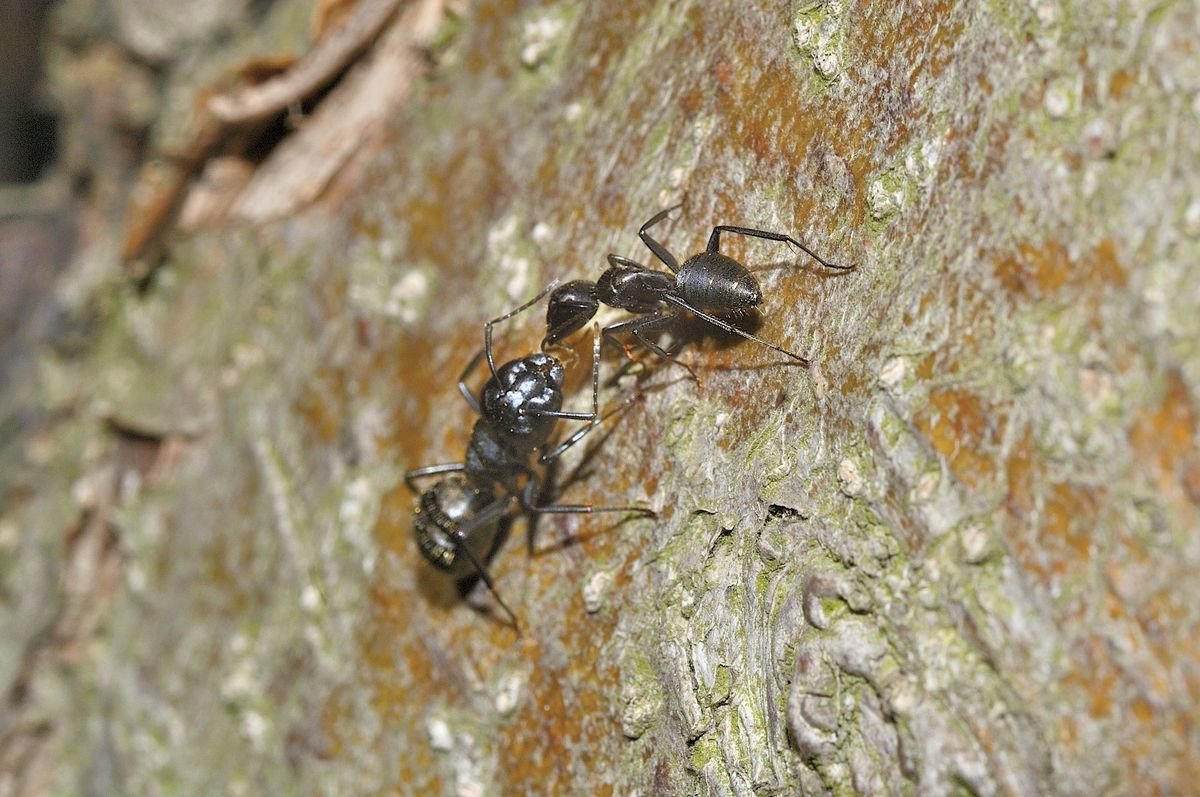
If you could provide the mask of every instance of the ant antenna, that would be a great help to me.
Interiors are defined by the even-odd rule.
[[[535,304],[558,285],[558,280],[554,279],[540,292],[530,300],[515,309],[489,321],[485,325],[485,349],[488,365],[493,378],[499,379],[493,356],[492,343],[492,327],[522,312]]]

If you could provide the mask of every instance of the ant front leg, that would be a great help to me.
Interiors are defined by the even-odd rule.
[[[458,381],[458,388],[460,393],[475,413],[482,416],[482,410],[478,400],[472,392],[466,382],[467,377],[478,365],[484,354],[484,350],[480,349],[472,358],[466,367],[459,376]]]
[[[832,263],[822,258],[804,244],[788,235],[751,228],[725,225],[720,225],[713,228],[706,251],[710,253],[719,253],[719,237],[722,232],[744,235],[769,240],[789,243],[799,248],[825,267],[840,270],[853,270],[855,266],[843,266]]]
[[[495,364],[492,347],[492,330],[493,326],[511,318],[527,309],[536,303],[548,293],[558,286],[557,280],[552,280],[544,289],[531,299],[518,307],[498,317],[486,322],[484,330],[485,344],[484,350],[492,377],[499,381],[499,378]]]
[[[648,248],[674,273],[678,271],[678,263],[675,257],[660,243],[647,233],[650,228],[669,216],[671,212],[682,207],[682,203],[659,212],[645,222],[639,230],[639,237]]]

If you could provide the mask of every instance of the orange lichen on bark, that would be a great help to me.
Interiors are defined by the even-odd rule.
[[[346,416],[345,402],[330,399],[341,394],[341,386],[345,376],[338,369],[322,368],[313,379],[294,400],[293,409],[301,417],[320,443],[329,444],[336,440]]]
[[[1185,483],[1187,468],[1196,452],[1196,413],[1188,386],[1177,371],[1166,374],[1166,384],[1161,401],[1157,406],[1143,407],[1134,419],[1129,430],[1129,441],[1136,455],[1136,459],[1154,478],[1157,491],[1162,495],[1186,500]]]
[[[524,715],[528,722],[503,734],[500,740],[499,758],[506,762],[506,782],[514,793],[538,793],[557,794],[570,792],[573,767],[583,772],[595,772],[598,764],[597,754],[588,744],[590,726],[599,717],[607,717],[609,709],[600,685],[605,679],[585,676],[587,653],[581,650],[577,655],[578,664],[561,671],[541,666],[532,672],[526,700],[529,709]],[[608,671],[604,676],[616,680],[616,674]]]
[[[1048,241],[1038,245],[1026,243],[1018,245],[1016,253],[998,259],[995,264],[995,274],[1001,285],[1009,294],[1018,297],[1044,295],[1060,288],[1067,282],[1072,270],[1065,246],[1059,241]]]
[[[1063,482],[1043,484],[1045,469],[1035,449],[1032,434],[1027,432],[1011,453],[1005,466],[1008,488],[1006,504],[1010,528],[1008,539],[1014,556],[1024,569],[1047,585],[1084,568],[1092,555],[1097,526],[1107,507],[1107,489]],[[1036,527],[1025,527],[1030,523],[1037,523]]]
[[[994,262],[994,272],[1001,286],[1013,299],[1027,299],[1054,294],[1070,287],[1073,300],[1086,302],[1093,317],[1106,288],[1124,288],[1128,278],[1118,258],[1115,243],[1108,237],[1099,243],[1094,250],[1075,260],[1071,258],[1065,245],[1058,241],[1046,241],[1039,244],[1023,243],[1018,246],[1016,252],[998,257]]]
[[[945,460],[955,475],[971,488],[977,487],[989,481],[995,473],[994,450],[999,444],[1006,420],[1006,412],[979,396],[965,389],[934,389],[930,394],[928,406],[915,415],[914,424]]]
[[[1064,680],[1064,685],[1080,692],[1086,696],[1088,714],[1093,718],[1102,718],[1108,716],[1114,709],[1114,692],[1119,686],[1118,672],[1111,659],[1110,649],[1105,639],[1097,636],[1087,636],[1076,641],[1070,652],[1075,668]]]

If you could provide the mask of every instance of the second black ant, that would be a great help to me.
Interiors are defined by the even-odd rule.
[[[516,615],[502,599],[484,563],[496,544],[501,520],[520,509],[535,514],[622,512],[655,517],[653,510],[631,506],[594,506],[590,504],[541,504],[542,480],[529,461],[539,449],[538,464],[545,465],[560,456],[621,407],[601,417],[599,410],[600,331],[594,330],[592,373],[592,407],[590,412],[562,411],[565,369],[559,360],[540,351],[496,366],[492,348],[492,327],[531,307],[556,286],[554,282],[527,303],[485,324],[485,344],[459,376],[458,389],[478,416],[463,461],[427,466],[406,471],[405,481],[417,493],[415,479],[442,476],[431,488],[421,493],[413,532],[422,554],[430,563],[457,578],[479,576],[520,633]],[[491,375],[476,399],[465,380],[485,356]],[[558,419],[584,421],[588,424],[547,450]]]
[[[828,269],[851,270],[856,266],[841,266],[825,260],[799,241],[785,234],[738,226],[721,225],[713,227],[706,250],[686,259],[681,266],[669,251],[649,234],[649,230],[682,205],[676,205],[654,215],[639,228],[639,238],[671,272],[657,271],[616,253],[607,255],[609,267],[595,283],[583,279],[569,282],[554,290],[548,303],[544,347],[557,343],[581,328],[593,318],[602,304],[633,313],[635,317],[613,323],[603,329],[603,334],[610,337],[621,331],[631,332],[640,343],[661,357],[676,363],[672,355],[644,335],[646,331],[669,324],[686,311],[714,326],[765,346],[807,367],[809,360],[736,327],[713,313],[736,317],[757,309],[764,299],[757,280],[741,263],[720,252],[721,233],[737,234],[788,243],[797,247]],[[686,364],[678,363],[695,377],[695,372]]]

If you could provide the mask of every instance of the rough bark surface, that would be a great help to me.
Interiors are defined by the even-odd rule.
[[[433,2],[192,0],[185,21],[144,0],[65,0],[48,43],[50,82],[67,124],[63,162],[44,186],[87,186],[74,201],[75,257],[53,292],[57,324],[2,395],[8,438],[0,449],[0,794],[1185,794],[1199,782],[1200,482],[1196,399],[1200,384],[1200,11],[1197,3],[915,2]],[[782,245],[730,238],[727,250],[759,270],[766,297],[760,335],[812,358],[812,368],[789,367],[766,349],[690,326],[682,358],[701,374],[698,385],[651,356],[602,391],[608,405],[636,386],[647,394],[557,469],[563,500],[649,504],[657,520],[516,520],[491,572],[525,627],[518,639],[483,592],[464,597],[416,552],[405,468],[461,458],[473,420],[454,379],[482,342],[482,323],[530,297],[551,278],[596,277],[609,251],[649,261],[635,231],[656,210],[683,202],[662,238],[681,257],[701,249],[714,223],[788,231],[854,272],[831,275]],[[284,98],[287,115],[217,120],[210,99]],[[540,308],[500,328],[502,360],[535,349]],[[567,404],[587,405],[584,341]],[[625,362],[615,348],[603,359],[606,378]]]

